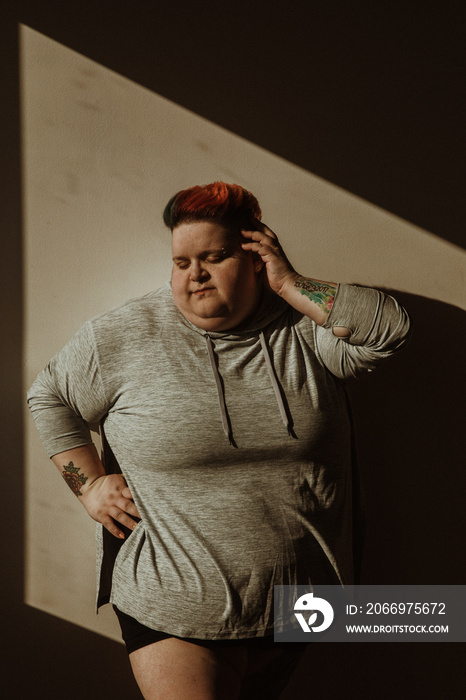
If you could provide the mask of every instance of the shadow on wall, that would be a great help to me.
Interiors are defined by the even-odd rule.
[[[464,553],[466,473],[464,466],[464,398],[466,394],[466,376],[463,354],[466,343],[466,312],[456,307],[430,299],[385,289],[406,307],[413,321],[413,332],[408,348],[365,380],[352,383],[349,388],[354,418],[366,510],[366,541],[364,550],[362,584],[463,584],[465,580],[465,560]],[[465,683],[459,680],[458,669],[463,665],[464,645],[441,643],[357,643],[323,644],[310,644],[296,674],[281,700],[356,698],[360,700],[388,700],[411,697],[460,699],[464,697]]]
[[[464,557],[457,554],[462,551],[466,520],[466,513],[463,502],[466,489],[466,472],[464,468],[464,438],[460,425],[466,391],[466,374],[462,350],[466,344],[466,312],[456,307],[430,299],[386,289],[407,308],[412,320],[413,331],[409,346],[391,362],[380,368],[366,381],[351,384],[350,391],[356,429],[356,437],[366,505],[367,523],[362,583],[379,584],[459,584],[464,582],[466,570]]]

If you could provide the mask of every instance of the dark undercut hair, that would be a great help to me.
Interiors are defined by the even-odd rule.
[[[164,209],[163,216],[164,223],[171,231],[182,223],[189,223],[199,221],[210,221],[218,223],[228,229],[255,228],[254,219],[261,219],[261,210],[257,198],[247,190],[240,186],[235,184],[230,185],[223,182],[216,182],[206,185],[196,186],[180,191],[171,198]]]

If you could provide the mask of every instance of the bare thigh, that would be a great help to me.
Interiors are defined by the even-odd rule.
[[[224,648],[219,651],[173,638],[168,638],[138,649],[130,654],[130,660],[134,675],[145,700],[238,700],[241,689],[241,680],[247,670],[247,652],[245,647]]]
[[[138,649],[129,655],[134,675],[145,700],[262,700],[272,700],[279,697],[300,659],[302,655],[275,649],[253,649],[241,646],[232,648],[220,647],[213,649],[174,638],[169,638]]]

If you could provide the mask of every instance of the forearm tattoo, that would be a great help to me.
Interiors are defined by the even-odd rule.
[[[64,467],[62,474],[63,477],[70,488],[76,496],[82,496],[80,489],[86,482],[89,478],[84,475],[79,473],[80,469],[74,466],[71,460],[68,465]]]
[[[304,295],[316,304],[326,313],[329,313],[333,305],[336,289],[333,285],[329,285],[324,283],[314,281],[310,279],[302,277],[298,277],[293,285]]]

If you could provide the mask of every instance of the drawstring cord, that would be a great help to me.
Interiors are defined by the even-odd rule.
[[[262,330],[259,335],[262,349],[268,372],[276,398],[282,420],[287,430],[289,435],[292,435],[292,431],[281,392],[270,357],[269,350]]]
[[[223,386],[218,370],[212,341],[209,335],[205,335],[208,353],[217,389],[221,415],[223,429],[229,441],[230,445],[236,446],[234,442],[231,429],[225,401]]]
[[[216,360],[214,347],[210,336],[206,334],[205,336],[208,354],[217,389],[223,429],[229,441],[230,445],[236,447],[233,436],[225,400],[223,383],[219,373]],[[282,420],[287,430],[289,435],[294,436],[293,430],[288,417],[283,398],[278,381],[276,377],[265,338],[264,334],[261,330],[259,336],[262,350],[268,373],[274,392]]]

